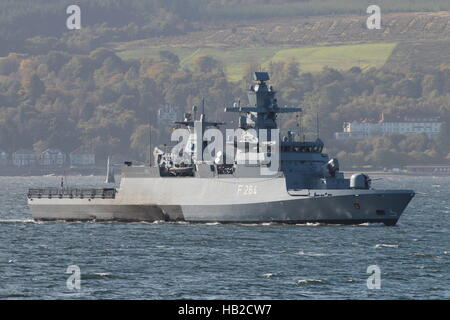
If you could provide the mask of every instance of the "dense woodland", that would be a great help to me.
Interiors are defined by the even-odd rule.
[[[245,90],[248,84],[251,70],[258,66],[248,66],[248,78],[239,83],[229,83],[219,62],[208,56],[197,58],[193,70],[183,70],[179,68],[176,56],[161,52],[161,60],[144,59],[124,61],[109,49],[100,48],[87,55],[76,55],[55,51],[42,55],[31,56],[12,54],[0,60],[0,148],[9,151],[24,147],[41,151],[48,147],[54,147],[69,152],[81,145],[92,146],[100,158],[112,153],[128,154],[131,148],[134,158],[144,160],[148,152],[149,138],[149,114],[155,143],[169,143],[170,129],[164,126],[158,126],[156,119],[157,110],[166,104],[176,106],[181,112],[189,110],[192,105],[199,104],[201,97],[206,97],[208,118],[234,121],[233,115],[223,115],[223,108],[238,100],[246,101]],[[448,123],[450,116],[450,66],[444,65],[427,73],[413,73],[406,70],[369,70],[363,73],[358,67],[342,72],[327,68],[317,74],[301,73],[301,65],[294,61],[273,64],[269,67],[275,87],[280,89],[279,101],[280,105],[299,106],[304,108],[302,124],[307,135],[314,137],[316,113],[320,115],[321,139],[331,142],[334,131],[341,131],[343,121],[365,119],[379,119],[381,113],[399,115],[438,115]],[[384,166],[415,163],[441,163],[450,159],[449,131],[447,126],[438,139],[429,139],[426,135],[410,136],[395,135],[378,138],[372,141],[329,143],[329,152],[352,164],[370,163],[379,166]],[[285,117],[283,129],[297,129],[297,119]]]
[[[0,87],[0,149],[11,152],[21,148],[31,148],[39,152],[51,146],[69,152],[80,146],[92,147],[100,160],[111,154],[125,154],[132,158],[144,161],[148,156],[150,127],[153,144],[169,143],[171,129],[156,122],[157,110],[168,103],[185,112],[205,97],[209,119],[230,121],[232,126],[236,126],[235,115],[223,115],[223,108],[238,100],[246,101],[245,91],[250,81],[251,72],[260,68],[255,65],[247,66],[247,78],[238,83],[229,83],[220,63],[209,56],[198,57],[190,70],[180,67],[180,59],[172,53],[160,52],[160,59],[123,60],[104,45],[112,41],[125,41],[158,35],[181,34],[198,28],[198,21],[206,22],[205,12],[227,19],[229,9],[239,5],[241,1],[209,1],[179,0],[127,1],[115,0],[77,1],[81,5],[92,9],[83,20],[83,29],[74,33],[65,31],[65,9],[69,1],[24,0],[19,2],[6,0],[0,4]],[[400,68],[360,70],[357,66],[344,72],[328,68],[316,74],[302,72],[302,66],[296,60],[269,65],[273,85],[280,91],[279,105],[299,106],[303,107],[302,126],[308,137],[315,137],[317,112],[320,119],[320,136],[328,144],[327,152],[337,157],[348,166],[369,164],[379,167],[413,164],[448,163],[450,159],[450,65],[442,65],[420,71]],[[443,132],[432,140],[425,135],[389,135],[366,141],[335,142],[333,138],[334,132],[341,131],[343,121],[365,119],[379,119],[381,113],[403,116],[407,115],[440,116],[445,123]],[[260,6],[253,17],[264,17],[264,11],[277,3],[282,8],[309,8],[311,14],[321,14],[329,1],[318,1],[255,0],[244,2],[248,8],[253,3]],[[298,130],[296,118],[281,118],[284,130]],[[428,8],[440,9],[447,2],[436,0],[427,3]],[[350,7],[355,1],[345,0],[339,10],[351,12]],[[421,2],[404,0],[397,3],[409,3],[412,8]]]

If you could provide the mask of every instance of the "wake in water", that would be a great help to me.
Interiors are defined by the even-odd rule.
[[[252,227],[271,226],[291,226],[314,227],[364,227],[379,227],[385,225],[381,223],[365,223],[354,225],[341,224],[313,223],[295,223],[297,224],[278,222],[262,222],[258,223],[234,222],[199,222],[177,221],[171,221],[157,220],[152,222],[144,221],[127,222],[121,221],[104,221],[94,220],[84,221],[62,220],[64,219],[48,221],[36,221],[31,218],[25,218],[23,219],[0,219],[0,223],[32,223],[36,224],[53,223],[84,223],[107,224],[123,224],[152,225],[200,225],[209,226],[228,225]]]
[[[0,219],[0,223],[30,223],[39,224],[42,222],[38,222],[32,219]]]

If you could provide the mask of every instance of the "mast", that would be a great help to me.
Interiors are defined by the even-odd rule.
[[[203,96],[202,101],[202,115],[205,115],[205,99]]]
[[[248,94],[249,106],[245,107],[241,107],[240,104],[231,107],[225,108],[225,112],[231,112],[246,113],[246,119],[245,124],[242,129],[252,128],[257,130],[260,129],[277,129],[277,124],[276,119],[278,113],[286,113],[301,112],[302,108],[291,108],[287,107],[281,108],[278,105],[276,97],[276,92],[272,86],[267,86],[266,82],[270,80],[268,72],[254,72],[254,78],[255,84],[251,86],[247,94]]]
[[[319,114],[317,111],[316,116],[316,131],[317,139],[319,139],[320,135],[319,120]]]
[[[108,155],[107,164],[107,172],[106,176],[105,183],[115,183],[114,170],[114,169],[110,164],[110,158]]]
[[[149,108],[148,113],[148,117],[149,135],[149,165],[151,168],[152,164],[152,142],[151,127],[150,110]]]
[[[195,105],[192,109],[194,114],[194,118],[192,118],[192,114],[189,113],[185,114],[185,118],[184,121],[176,121],[175,124],[184,125],[189,130],[190,134],[189,140],[194,144],[195,151],[192,153],[197,155],[195,160],[202,162],[203,160],[203,152],[206,146],[203,139],[205,131],[210,127],[217,127],[225,123],[219,122],[212,122],[206,120],[205,111],[205,100],[206,99],[202,98],[202,112],[200,115],[199,120],[195,120],[195,116],[197,108]]]

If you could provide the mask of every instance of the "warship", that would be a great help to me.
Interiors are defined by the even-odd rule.
[[[314,141],[296,138],[290,130],[286,136],[280,136],[277,121],[277,114],[301,112],[301,108],[278,107],[274,86],[266,84],[270,80],[267,72],[255,72],[253,82],[248,91],[248,106],[242,106],[236,101],[232,107],[225,108],[225,112],[239,113],[239,127],[235,135],[225,137],[226,151],[213,151],[213,159],[203,156],[211,139],[205,137],[208,130],[219,130],[223,123],[207,121],[204,111],[197,117],[197,107],[193,107],[193,113],[185,113],[183,121],[176,122],[177,126],[187,132],[186,142],[177,149],[165,150],[155,148],[153,154],[154,164],[135,165],[131,162],[124,162],[119,186],[99,188],[73,188],[62,186],[28,190],[28,204],[34,220],[95,221],[182,221],[198,223],[210,222],[229,223],[314,223],[337,224],[383,223],[389,226],[395,225],[415,193],[411,190],[378,190],[371,187],[372,180],[367,174],[357,173],[348,178],[340,171],[338,160],[323,153],[324,144],[318,136]]]

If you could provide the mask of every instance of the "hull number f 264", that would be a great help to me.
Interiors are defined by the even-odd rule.
[[[240,195],[255,195],[257,194],[257,190],[256,185],[248,185],[244,184],[246,185],[238,185],[237,188],[237,194]]]

